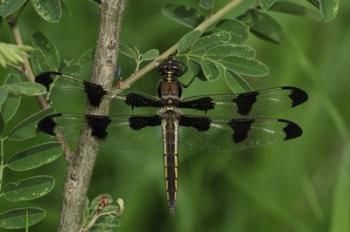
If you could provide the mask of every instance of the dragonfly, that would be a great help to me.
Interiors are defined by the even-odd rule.
[[[175,215],[178,184],[179,146],[185,146],[190,151],[194,146],[204,150],[211,149],[218,151],[223,148],[232,151],[242,150],[267,145],[300,137],[304,131],[295,123],[286,119],[272,118],[265,117],[271,114],[278,113],[297,106],[307,101],[308,97],[307,93],[296,87],[284,86],[234,94],[213,94],[182,98],[183,85],[178,79],[184,72],[184,65],[173,56],[161,63],[158,69],[161,79],[158,84],[157,96],[142,94],[134,92],[122,92],[121,90],[112,88],[108,89],[98,84],[57,72],[44,72],[36,77],[36,82],[43,84],[49,89],[53,82],[61,81],[64,89],[72,89],[82,91],[86,94],[86,98],[91,107],[98,107],[104,98],[109,98],[113,101],[119,101],[132,109],[141,108],[150,108],[155,110],[155,114],[103,115],[90,115],[75,113],[57,113],[44,117],[37,125],[38,130],[50,135],[56,135],[58,131],[63,130],[70,125],[80,125],[84,123],[90,126],[92,136],[99,140],[104,140],[108,135],[111,127],[128,134],[112,139],[122,146],[125,140],[135,135],[137,139],[136,145],[141,144],[143,139],[141,135],[153,130],[152,136],[158,136],[163,144],[164,173],[165,185],[168,207],[171,215]],[[209,112],[230,112],[225,116],[210,116]],[[151,140],[145,138],[147,144]],[[155,139],[151,141],[159,141]]]

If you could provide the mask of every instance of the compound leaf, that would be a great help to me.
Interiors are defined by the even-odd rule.
[[[51,23],[57,23],[60,21],[62,14],[62,5],[61,0],[33,0],[31,1],[34,8],[38,14],[40,16],[45,20]]]
[[[277,0],[258,0],[260,1],[260,5],[264,10],[268,10]]]
[[[1,213],[0,214],[0,228],[5,229],[22,229],[27,227],[25,226],[31,226],[38,223],[43,220],[43,219],[46,215],[46,211],[44,209],[38,208],[16,208],[18,209],[14,209]]]
[[[201,37],[202,33],[201,31],[195,30],[186,34],[181,38],[179,42],[179,46],[178,50],[180,53],[184,51],[190,47]]]
[[[3,192],[5,198],[9,201],[14,202],[27,201],[37,199],[42,197],[46,195],[51,192],[55,185],[55,181],[54,177],[41,175],[42,176],[35,176],[23,179],[16,182],[12,182],[5,185]]]
[[[5,122],[7,122],[11,120],[16,113],[20,105],[21,100],[21,96],[9,96],[3,106],[1,111]],[[21,78],[19,74],[13,73],[9,73],[6,78],[4,82],[4,84],[19,83],[21,82]]]
[[[0,16],[6,17],[13,13],[17,10],[24,5],[27,0],[4,0],[0,5]]]
[[[201,23],[204,19],[205,18],[203,14],[195,8],[194,8],[182,3],[168,3],[162,6],[162,11],[163,15],[176,22],[191,29],[194,28]]]
[[[60,55],[58,49],[49,41],[45,35],[40,32],[36,32],[32,34],[32,43],[34,48],[41,51],[43,55],[49,64],[53,69],[51,70],[58,70],[60,63]]]
[[[143,54],[142,59],[144,61],[148,61],[153,60],[159,56],[159,50],[157,49],[151,49],[147,51]]]
[[[8,139],[14,141],[22,141],[36,136],[37,134],[37,130],[36,126],[39,120],[44,117],[53,112],[53,108],[49,108],[42,110],[35,113],[25,119],[16,125],[10,132],[8,136]]]
[[[321,14],[322,16],[325,21],[330,21],[334,19],[337,15],[339,10],[339,0],[320,0],[320,6]]]
[[[225,31],[229,33],[230,33],[232,41],[237,44],[241,44],[245,42],[248,38],[249,27],[247,25],[240,21],[235,19],[225,19],[218,23],[214,31]]]
[[[39,144],[18,152],[12,155],[7,161],[6,167],[14,171],[24,171],[31,170],[37,168],[54,161],[60,157],[63,151],[61,144],[57,142],[49,142],[47,143]]]

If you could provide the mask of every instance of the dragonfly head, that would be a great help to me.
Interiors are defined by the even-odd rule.
[[[170,57],[160,64],[159,68],[159,72],[162,77],[167,80],[176,80],[177,77],[181,76],[184,72],[184,68],[182,63],[177,60],[175,56],[168,56]]]

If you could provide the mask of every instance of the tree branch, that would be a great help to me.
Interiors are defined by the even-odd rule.
[[[76,154],[72,156],[69,162],[65,181],[64,196],[60,219],[59,231],[66,232],[76,232],[81,228],[82,218],[88,188],[99,147],[96,139],[92,137],[90,128],[86,126],[82,128]],[[121,28],[121,20],[126,0],[102,0],[100,6],[100,28],[98,42],[95,56],[93,74],[90,80],[107,88],[111,88],[113,80],[113,76],[117,61],[117,51],[119,44],[119,36]],[[100,106],[96,108],[89,106],[87,112],[88,114],[101,115],[108,115],[110,103],[110,99],[105,98],[102,102]]]
[[[129,77],[124,81],[121,83],[119,83],[119,88],[124,90],[130,88],[131,85],[135,82],[154,69],[159,66],[159,64],[177,51],[179,44],[179,42],[175,44],[166,51],[163,53],[156,59],[142,68],[135,72]],[[216,23],[225,15],[230,11],[239,5],[243,0],[231,0],[231,1],[215,13],[205,20],[199,25],[194,29],[203,32],[210,27]]]

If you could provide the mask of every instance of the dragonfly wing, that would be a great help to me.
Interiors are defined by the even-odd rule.
[[[301,89],[294,87],[279,87],[277,88],[273,88],[237,94],[227,95],[211,95],[186,98],[179,104],[179,108],[199,110],[209,112],[209,115],[222,116],[228,115],[231,117],[262,117],[275,114],[297,106],[307,101],[308,95]],[[216,114],[211,114],[212,112]]]
[[[216,119],[211,119],[208,117],[185,116],[187,121],[185,122],[180,120],[180,125],[184,126],[180,131],[180,144],[184,149],[209,151],[236,151],[273,144],[298,137],[302,135],[302,130],[296,123],[282,119],[271,119],[265,118],[251,119],[245,118],[228,120]]]
[[[162,148],[161,130],[159,116],[157,115],[136,116],[126,115],[117,115],[108,117],[104,116],[77,114],[53,114],[42,119],[37,126],[38,130],[47,134],[54,135],[58,133],[64,135],[69,144],[74,147],[79,138],[80,132],[82,127],[87,126],[91,128],[91,134],[101,142],[101,146],[111,148],[117,151],[148,149],[152,149]]]
[[[116,89],[107,89],[98,84],[68,75],[57,72],[44,72],[36,77],[35,80],[38,83],[45,85],[50,92],[49,97],[50,98],[54,95],[61,97],[66,95],[72,96],[76,95],[80,100],[82,96],[82,93],[92,106],[99,106],[103,98],[104,97],[108,97],[114,100],[119,100],[132,107],[161,107],[162,105],[160,99],[156,97],[148,95],[135,93],[123,93],[122,90]],[[71,93],[67,94],[66,90],[67,91],[71,91],[76,94]]]

